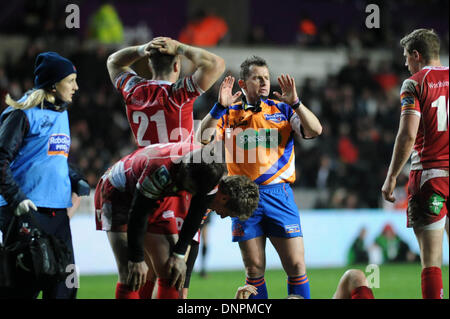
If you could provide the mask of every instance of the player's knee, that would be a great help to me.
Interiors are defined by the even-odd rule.
[[[265,269],[264,265],[258,264],[254,264],[252,265],[245,266],[247,275],[249,278],[255,278],[260,277],[264,275]]]
[[[360,270],[354,269],[350,269],[345,272],[342,279],[343,281],[350,290],[352,290],[358,287],[365,286],[369,285],[368,284],[365,274]]]
[[[295,276],[304,275],[306,272],[306,265],[303,259],[297,258],[298,259],[293,259],[283,263],[285,272],[286,272],[288,276]]]

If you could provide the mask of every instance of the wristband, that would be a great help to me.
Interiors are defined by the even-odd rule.
[[[293,110],[294,110],[298,109],[301,103],[300,99],[298,97],[293,105],[291,105],[291,106]]]
[[[213,107],[209,113],[210,113],[211,117],[212,117],[217,120],[218,119],[220,119],[226,112],[226,108],[218,102],[213,106]]]
[[[146,54],[145,50],[146,44],[144,44],[142,45],[137,48],[137,52],[140,57],[144,57]]]
[[[173,252],[172,254],[176,257],[184,260],[185,259],[185,255],[183,255]]]

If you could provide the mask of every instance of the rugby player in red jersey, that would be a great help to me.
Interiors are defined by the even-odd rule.
[[[226,165],[216,162],[206,163],[205,156],[209,156],[209,149],[186,143],[168,143],[151,145],[133,152],[116,163],[104,174],[97,186],[95,194],[96,223],[97,229],[107,231],[109,241],[116,259],[119,273],[119,280],[116,290],[116,298],[131,299],[140,299],[138,291],[145,283],[148,267],[143,255],[148,254],[158,277],[158,298],[179,298],[179,289],[183,284],[186,269],[185,256],[188,246],[199,227],[207,208],[213,209],[222,217],[232,216],[247,219],[257,207],[259,195],[258,188],[251,180],[243,176],[223,177]],[[166,197],[178,197],[180,205],[176,211],[163,211],[157,208]],[[179,233],[177,223],[183,223]]]
[[[107,67],[111,80],[124,99],[128,121],[139,148],[156,143],[179,142],[193,142],[193,104],[197,97],[212,86],[225,70],[225,64],[223,59],[205,50],[184,44],[166,37],[157,37],[145,45],[128,47],[115,52],[108,58]],[[173,212],[183,207],[184,204],[179,202],[179,198],[173,197],[167,197],[159,208],[163,212]],[[131,67],[135,63],[148,58],[149,73],[152,75],[151,79],[146,79],[136,74]],[[192,75],[180,78],[182,55],[192,62],[194,71]],[[145,298],[149,298],[155,282],[150,281],[143,287],[141,293]],[[149,273],[148,278],[153,278]],[[195,257],[192,253],[191,259]]]
[[[124,99],[127,117],[138,147],[144,147],[151,144],[174,142],[193,142],[193,105],[196,98],[211,87],[225,71],[225,63],[222,58],[203,49],[187,45],[167,37],[158,37],[146,44],[124,48],[110,55],[107,61],[107,67],[111,80]],[[150,71],[152,75],[152,79],[146,79],[137,75],[131,67],[134,63],[144,57],[148,57]],[[180,78],[182,55],[192,62],[194,71],[192,75]]]
[[[443,288],[441,271],[444,228],[448,215],[449,173],[449,135],[448,131],[449,117],[449,68],[442,66],[439,57],[440,41],[434,30],[418,29],[402,38],[400,43],[404,49],[405,63],[412,76],[404,81],[400,92],[401,104],[401,117],[392,157],[386,179],[382,188],[382,194],[385,200],[394,202],[393,191],[396,185],[396,180],[411,154],[411,169],[409,178],[408,191],[407,226],[413,228],[419,244],[422,267],[421,280],[423,298],[443,299]]]

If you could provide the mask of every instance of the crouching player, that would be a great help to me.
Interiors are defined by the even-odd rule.
[[[185,256],[188,246],[198,229],[207,208],[213,209],[223,218],[229,216],[244,219],[249,218],[258,205],[259,192],[257,186],[248,178],[241,176],[224,177],[225,166],[219,162],[205,163],[205,154],[209,149],[186,143],[169,143],[152,145],[136,151],[121,159],[104,174],[97,186],[95,197],[96,221],[97,230],[107,231],[108,238],[115,257],[119,273],[119,281],[116,288],[116,298],[131,299],[139,299],[139,289],[145,285],[148,268],[145,258],[146,253],[158,279],[158,291],[157,298],[166,299],[170,298],[179,299],[179,290],[183,285],[186,271]],[[177,198],[179,211],[167,211],[160,204],[168,197]],[[184,223],[178,235],[177,223]]]

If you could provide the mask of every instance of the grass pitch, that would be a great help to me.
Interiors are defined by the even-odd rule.
[[[372,288],[376,299],[421,299],[421,284],[420,280],[421,268],[420,264],[392,264],[379,266],[379,288]],[[189,299],[233,299],[236,289],[245,283],[245,271],[211,271],[206,278],[202,278],[196,273],[192,274],[189,293]],[[307,273],[310,283],[312,299],[330,299],[334,293],[341,276],[349,267],[340,268],[308,269]],[[102,275],[100,276],[81,276],[78,294],[78,299],[113,299],[118,275]],[[269,296],[272,299],[283,299],[287,296],[286,276],[283,270],[267,270],[265,277]],[[449,266],[443,266],[442,271],[445,298],[449,299]],[[367,276],[374,275],[373,271],[366,271],[366,265],[352,266],[365,272]],[[371,281],[376,285],[376,281]]]

